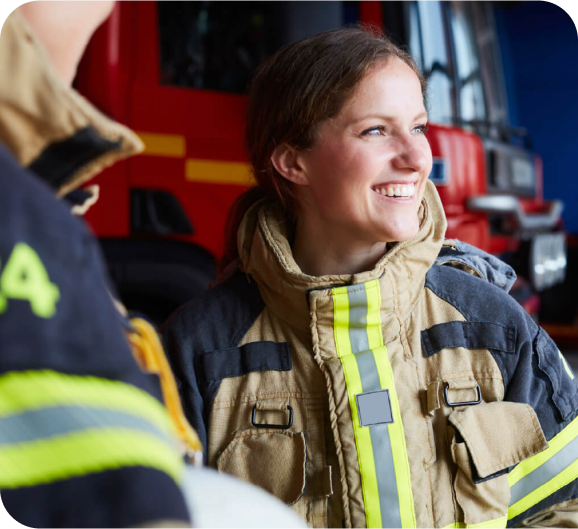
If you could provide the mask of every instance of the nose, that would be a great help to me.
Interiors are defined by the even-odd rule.
[[[428,141],[421,141],[413,135],[409,134],[405,136],[398,138],[398,148],[395,156],[393,160],[393,164],[397,169],[412,172],[416,172],[422,174],[430,169],[432,164],[432,152]]]

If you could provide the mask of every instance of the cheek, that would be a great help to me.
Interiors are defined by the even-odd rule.
[[[339,203],[343,207],[358,188],[365,187],[364,176],[364,158],[357,149],[343,142],[326,142],[317,146],[306,159],[306,166],[312,191],[320,205],[330,202],[334,204]]]

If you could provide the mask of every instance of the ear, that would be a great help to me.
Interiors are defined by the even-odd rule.
[[[271,162],[279,174],[296,185],[310,185],[307,176],[301,163],[301,157],[298,150],[285,143],[276,146],[271,156]]]

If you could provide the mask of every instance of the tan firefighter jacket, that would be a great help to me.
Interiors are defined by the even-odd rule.
[[[164,341],[180,382],[185,412],[206,446],[207,464],[263,487],[287,503],[313,527],[501,527],[521,525],[578,527],[578,460],[578,384],[554,343],[502,289],[510,279],[494,271],[482,271],[491,258],[458,242],[444,242],[446,221],[435,187],[429,182],[420,212],[421,228],[413,240],[393,245],[372,270],[354,275],[313,277],[303,274],[295,263],[280,212],[270,203],[260,202],[247,212],[239,232],[240,270],[228,280],[178,310],[164,328]]]

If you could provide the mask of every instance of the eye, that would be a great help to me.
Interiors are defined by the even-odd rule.
[[[416,126],[412,131],[412,133],[422,134],[422,135],[426,133],[427,132],[429,128],[429,124],[427,123],[425,124]]]
[[[385,127],[383,126],[377,126],[365,130],[360,134],[363,136],[377,137],[385,134]]]

